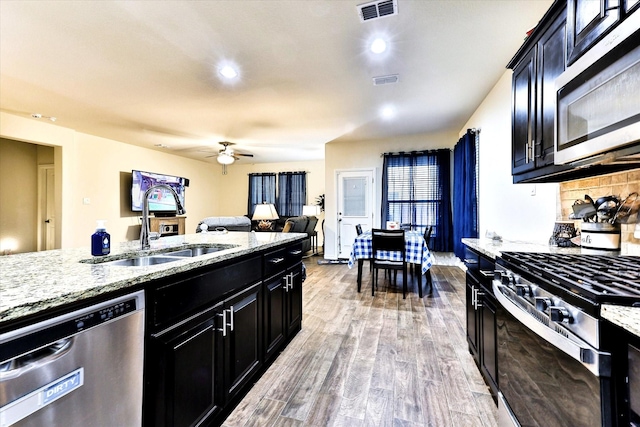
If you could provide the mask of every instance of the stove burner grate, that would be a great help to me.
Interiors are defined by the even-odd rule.
[[[578,255],[512,252],[505,252],[500,256],[510,264],[528,271],[535,277],[544,278],[565,289],[595,302],[612,301],[619,299],[640,301],[640,257],[622,256]]]

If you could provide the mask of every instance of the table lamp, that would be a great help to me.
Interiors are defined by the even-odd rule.
[[[318,216],[320,213],[320,207],[316,205],[303,205],[302,214],[302,215],[307,216]]]
[[[278,219],[279,217],[274,205],[272,204],[263,203],[256,205],[253,216],[252,215],[252,220],[259,221],[258,226],[259,231],[267,231],[271,230],[272,226],[272,221]]]

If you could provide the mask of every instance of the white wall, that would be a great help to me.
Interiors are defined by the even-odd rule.
[[[133,168],[183,176],[190,178],[190,186],[186,191],[187,230],[194,230],[200,218],[218,214],[215,208],[223,202],[217,197],[218,171],[216,165],[81,133],[64,127],[0,112],[0,137],[37,144],[53,146],[56,169],[56,210],[59,214],[56,218],[56,247],[61,248],[89,246],[90,236],[95,230],[96,220],[103,219],[107,221],[107,228],[114,243],[137,239],[139,235],[139,214],[130,211],[130,175]],[[83,204],[84,198],[90,198],[90,204]]]
[[[480,128],[479,203],[479,231],[481,238],[487,230],[495,232],[507,240],[547,243],[551,235],[556,217],[556,203],[559,192],[558,183],[538,184],[513,184],[511,173],[511,71],[507,70],[489,94],[460,131],[460,136],[464,134],[468,128]]]
[[[267,164],[248,164],[245,159],[227,167],[228,174],[223,176],[220,164],[189,159],[171,154],[77,132],[72,129],[6,113],[0,113],[0,137],[8,139],[54,147],[56,174],[56,209],[60,214],[56,219],[56,248],[89,246],[89,237],[95,230],[96,220],[103,219],[107,221],[107,229],[111,235],[113,243],[138,239],[140,227],[140,214],[130,211],[130,181],[132,168],[181,176],[190,178],[190,185],[186,191],[186,233],[193,233],[200,219],[210,216],[246,215],[248,187],[248,174],[259,172],[306,171],[308,203],[315,204],[316,197],[325,192],[324,161],[275,163]],[[88,205],[82,202],[86,197],[91,201]]]

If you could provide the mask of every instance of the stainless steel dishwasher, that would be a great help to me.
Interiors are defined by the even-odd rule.
[[[0,426],[141,426],[142,417],[144,310],[144,292],[140,291],[68,313],[0,335]]]

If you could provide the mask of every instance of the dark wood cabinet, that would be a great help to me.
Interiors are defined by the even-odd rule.
[[[158,427],[171,426],[192,426],[209,417],[215,416],[221,409],[224,403],[224,397],[220,387],[221,383],[218,379],[222,362],[219,336],[216,332],[216,322],[218,307],[213,307],[187,319],[175,327],[152,335],[147,341],[147,354],[153,357],[147,357],[145,369],[145,407],[144,424]]]
[[[568,64],[572,63],[576,60],[595,44],[621,20],[621,11],[623,0],[568,0],[567,5],[567,42]]]
[[[534,149],[535,141],[535,95],[536,91],[535,82],[536,46],[533,46],[514,69],[513,73],[512,126],[512,174],[515,175],[533,169],[535,165]]]
[[[266,359],[271,358],[281,350],[284,344],[288,341],[301,329],[302,313],[302,247],[294,246],[285,250],[281,250],[268,253],[264,256],[265,272],[271,275],[264,281],[265,297],[265,311],[264,322]]]
[[[538,176],[557,173],[569,167],[554,165],[555,79],[566,69],[566,12],[564,7],[555,6],[557,9],[550,10],[551,16],[541,30],[536,31],[514,58],[508,66],[513,69],[512,106],[512,173],[515,182],[532,179]]]
[[[263,359],[262,342],[262,283],[258,282],[247,289],[225,300],[218,315],[222,320],[222,345],[224,349],[224,355],[223,370],[225,374],[224,382],[225,386],[225,397],[227,401],[231,400],[253,377],[261,368]]]
[[[301,327],[302,311],[302,252],[300,242],[281,247],[271,252],[228,260],[218,266],[203,267],[149,283],[146,290],[147,326],[144,376],[144,426],[178,426],[219,425]]]
[[[497,301],[493,295],[491,283],[494,269],[494,261],[485,256],[467,248],[465,256],[465,263],[467,267],[466,280],[466,322],[468,347],[494,398],[497,402],[498,385],[497,380],[497,342],[496,307]]]

